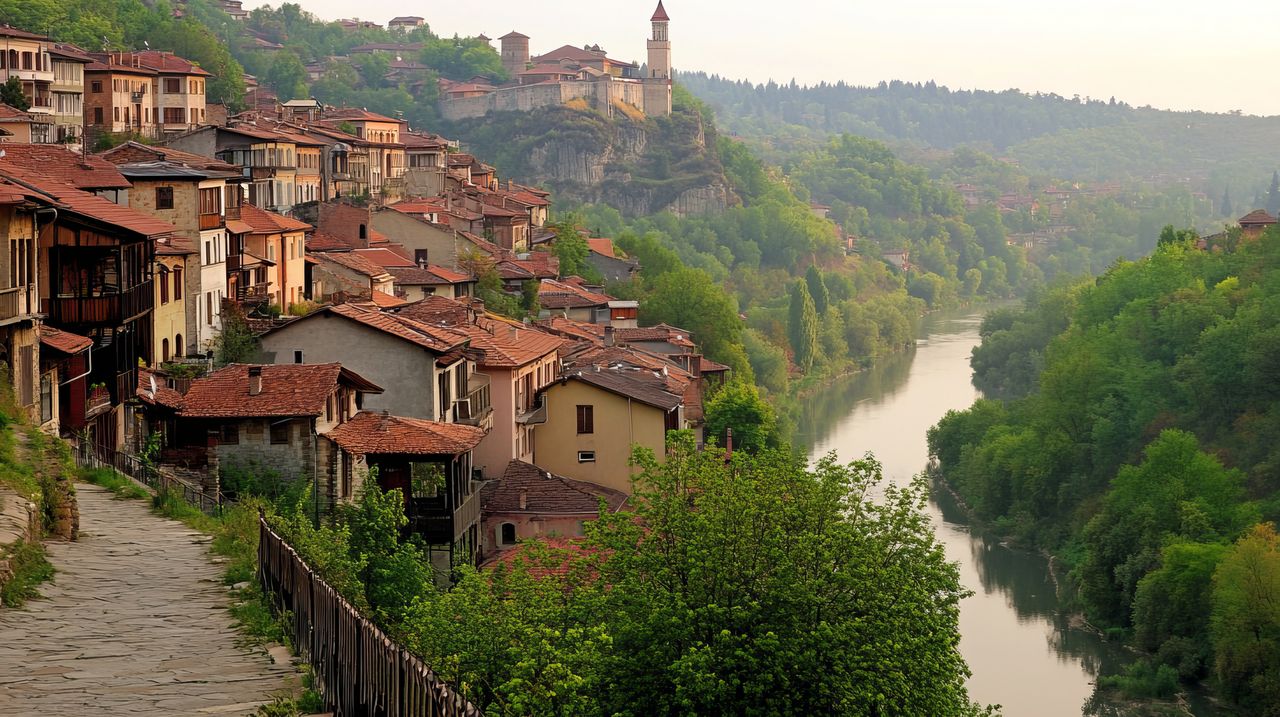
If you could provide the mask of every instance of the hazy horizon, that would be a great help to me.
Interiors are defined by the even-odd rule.
[[[674,63],[678,70],[716,74],[729,79],[813,85],[822,82],[873,86],[882,81],[933,82],[955,89],[1000,91],[1008,89],[1119,101],[1162,109],[1280,115],[1280,77],[1257,69],[1276,64],[1280,51],[1269,48],[1266,34],[1250,30],[1280,26],[1280,3],[1259,3],[1255,0],[1223,0],[1209,10],[1188,0],[1080,0],[1064,9],[1012,0],[973,0],[962,5],[913,0],[876,5],[821,0],[790,6],[775,2],[708,0],[663,0],[671,19]],[[462,4],[445,4],[432,10],[384,0],[361,2],[360,18],[384,24],[397,15],[422,15],[438,36],[486,34],[494,39],[514,29],[530,36],[533,54],[563,45],[600,44],[614,58],[643,62],[654,0],[603,0],[592,5],[549,0],[535,4],[493,0],[482,13]],[[302,7],[327,21],[353,16],[349,5],[333,0],[307,0]],[[246,7],[281,4],[247,1]]]

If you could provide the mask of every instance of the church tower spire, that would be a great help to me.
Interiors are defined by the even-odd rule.
[[[661,0],[659,0],[656,10],[651,19],[652,27],[652,38],[647,42],[648,56],[648,72],[644,80],[644,110],[647,115],[666,116],[671,115],[671,93],[672,65],[671,44],[669,34],[669,25],[670,19]]]

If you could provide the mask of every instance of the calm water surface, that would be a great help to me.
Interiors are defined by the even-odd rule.
[[[928,511],[950,559],[959,562],[962,583],[975,594],[961,603],[961,649],[973,673],[969,683],[971,698],[983,704],[1001,704],[1007,717],[1072,717],[1108,713],[1107,709],[1089,704],[1097,675],[1114,673],[1129,658],[1120,648],[1087,631],[1071,627],[1060,606],[1047,561],[1039,555],[1005,547],[998,539],[972,531],[957,507],[944,497],[931,500]],[[977,343],[981,312],[931,315],[914,352],[890,358],[871,370],[850,377],[811,400],[797,436],[816,457],[834,450],[842,460],[854,460],[871,451],[883,464],[885,480],[905,484],[927,464],[926,432],[947,410],[967,408],[979,395],[972,385],[968,358]]]

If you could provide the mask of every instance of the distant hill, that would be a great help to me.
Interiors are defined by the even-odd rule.
[[[755,85],[700,73],[681,73],[678,81],[713,108],[723,129],[782,153],[812,146],[833,134],[852,133],[900,145],[949,149],[969,145],[1015,161],[1029,172],[1077,180],[1152,180],[1162,183],[1190,182],[1195,188],[1219,191],[1229,180],[1237,197],[1262,189],[1280,163],[1280,117],[1259,117],[1135,108],[1115,99],[1101,100],[1009,91],[956,91],[930,83],[885,82],[875,87],[823,84],[812,87],[775,84]]]

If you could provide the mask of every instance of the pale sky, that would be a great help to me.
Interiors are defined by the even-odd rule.
[[[1119,99],[1138,106],[1280,115],[1280,0],[975,0],[944,2],[939,0],[775,0],[663,0],[671,19],[674,66],[680,70],[701,70],[736,79],[810,84],[825,80],[867,85],[884,80],[935,81],[955,89],[1018,90]],[[351,16],[357,6],[360,18],[383,23],[396,15],[420,15],[441,36],[485,34],[495,39],[513,29],[530,36],[533,55],[566,44],[600,44],[614,58],[644,62],[649,22],[657,0],[461,0],[416,4],[393,0],[300,0],[302,7],[327,20]],[[246,7],[268,4],[249,0]]]

